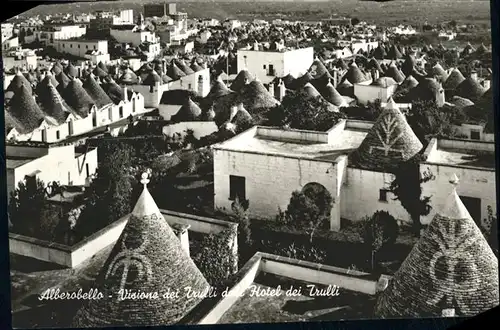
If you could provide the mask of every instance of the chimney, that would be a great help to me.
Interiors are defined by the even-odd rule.
[[[278,86],[279,90],[278,97],[278,100],[281,102],[285,96],[286,94],[286,88],[284,83],[281,79]]]
[[[275,96],[274,89],[274,85],[271,81],[271,83],[269,83],[268,89],[270,94],[274,97]]]
[[[235,116],[239,109],[238,105],[235,105],[231,107],[231,113],[230,117],[231,119]]]
[[[128,91],[126,86],[124,86],[123,91],[123,99],[122,97],[123,101],[125,101],[126,102],[128,98]]]
[[[491,86],[491,81],[486,79],[484,79],[483,82],[483,87],[487,90],[489,90]]]
[[[478,79],[478,76],[477,71],[473,70],[474,71],[471,71],[470,77],[475,81],[479,80]]]

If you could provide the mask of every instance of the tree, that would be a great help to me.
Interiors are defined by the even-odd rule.
[[[21,234],[45,240],[53,241],[56,236],[56,229],[62,217],[62,207],[51,204],[47,199],[47,194],[45,185],[43,181],[37,179],[35,180],[27,180],[19,182],[18,187],[11,195],[9,206],[9,217],[12,223],[14,231]]]
[[[435,179],[435,177],[429,169],[421,173],[419,167],[419,160],[413,159],[397,167],[393,171],[393,180],[390,184],[388,190],[395,196],[394,200],[398,200],[411,217],[412,221],[412,227],[414,232],[417,237],[420,233],[421,225],[420,218],[429,214],[432,208],[430,204],[431,196],[422,196],[422,184]]]
[[[376,259],[376,254],[384,247],[394,244],[397,238],[399,228],[396,219],[386,211],[376,211],[369,219],[365,219],[363,225],[363,230],[362,235],[364,244],[368,247],[371,252],[371,269],[375,269]]]
[[[129,145],[122,143],[107,142],[99,146],[99,153],[98,157],[100,161],[96,177],[92,182],[88,190],[88,198],[86,206],[80,217],[85,217],[85,221],[80,221],[85,228],[80,227],[78,231],[83,231],[87,234],[91,234],[96,230],[100,229],[106,225],[130,213],[132,204],[132,178],[130,173],[133,150]]]
[[[355,17],[351,19],[351,25],[355,26],[356,25],[360,23],[360,20],[357,18]]]
[[[295,129],[312,130],[326,131],[346,116],[339,112],[334,112],[328,111],[328,104],[320,98],[312,98],[300,91],[298,92],[291,92],[285,96],[281,104],[267,112],[267,125],[271,126],[288,127]]]
[[[424,101],[420,100],[412,103],[412,107],[407,117],[408,124],[409,124],[416,135],[422,142],[428,142],[433,137],[453,137],[455,134],[455,129],[453,125],[466,121],[466,117],[463,110],[453,107],[444,106],[439,108],[434,101]]]
[[[236,198],[231,206],[233,213],[232,217],[238,224],[238,232],[239,234],[238,241],[242,247],[248,248],[252,245],[251,228],[250,226],[251,224],[248,212],[249,202],[248,200],[240,202],[238,198]]]
[[[326,189],[316,189],[312,188],[301,191],[293,191],[289,204],[285,213],[286,222],[306,231],[309,236],[310,243],[312,243],[315,234],[325,223],[329,219],[333,202],[331,195]]]
[[[45,187],[44,182],[38,179],[34,180],[27,180],[19,182],[16,190],[11,193],[9,204],[9,218],[12,223],[14,231],[27,236],[34,236],[38,230],[38,224],[47,205]]]

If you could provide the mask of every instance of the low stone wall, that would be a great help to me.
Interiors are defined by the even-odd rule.
[[[9,233],[9,244],[11,253],[73,268],[79,265],[118,240],[128,220],[128,215],[127,215],[72,246],[47,241],[14,233]],[[165,219],[173,229],[176,234],[189,254],[189,246],[188,231],[197,232],[207,234],[217,234],[230,228],[231,233],[230,246],[233,253],[234,262],[237,266],[238,260],[237,229],[237,224],[226,221],[166,210],[160,210]]]

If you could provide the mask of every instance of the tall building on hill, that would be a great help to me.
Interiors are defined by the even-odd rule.
[[[164,3],[162,4],[150,4],[144,5],[144,16],[147,17],[159,17],[175,15],[177,12],[175,3]]]

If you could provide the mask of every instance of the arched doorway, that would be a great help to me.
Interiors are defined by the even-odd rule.
[[[328,189],[321,184],[316,182],[310,182],[303,187],[301,191],[306,198],[310,201],[310,203],[318,208],[318,216],[324,219],[324,224],[321,225],[321,228],[327,229],[329,226],[330,218],[332,209],[333,199]]]

